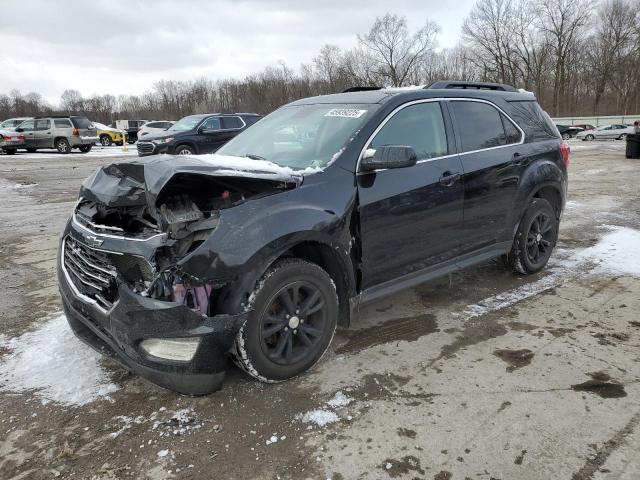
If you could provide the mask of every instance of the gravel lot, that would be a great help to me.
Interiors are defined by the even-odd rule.
[[[275,385],[259,384],[232,367],[222,390],[206,397],[189,398],[161,389],[100,358],[71,335],[60,312],[55,276],[55,258],[59,232],[70,212],[81,181],[97,167],[121,158],[121,147],[96,148],[88,155],[43,153],[0,156],[0,422],[0,479],[74,478],[109,479],[131,478],[302,479],[631,479],[640,478],[640,263],[639,160],[625,160],[623,142],[571,142],[570,198],[562,223],[558,248],[547,271],[533,277],[515,277],[494,261],[366,306],[353,329],[337,333],[331,351],[313,371],[293,381]]]

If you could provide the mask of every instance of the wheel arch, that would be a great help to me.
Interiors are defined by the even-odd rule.
[[[265,246],[253,256],[252,260],[247,262],[248,268],[238,276],[237,280],[230,283],[220,290],[219,300],[216,304],[216,310],[224,312],[237,310],[238,303],[244,303],[266,271],[277,261],[286,258],[299,258],[315,264],[324,269],[331,278],[335,285],[339,303],[339,312],[338,325],[348,327],[350,323],[349,299],[355,295],[356,289],[355,271],[350,255],[344,253],[325,239],[307,235],[287,239],[281,239]]]
[[[175,147],[173,147],[173,152],[175,153],[180,146],[188,146],[192,149],[193,149],[194,153],[197,154],[199,153],[199,150],[194,142],[190,140],[184,139],[186,140],[181,140],[177,142],[176,143]]]

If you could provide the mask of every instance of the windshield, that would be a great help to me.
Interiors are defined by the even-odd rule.
[[[284,107],[272,113],[249,128],[221,148],[217,153],[224,155],[265,159],[279,165],[297,169],[304,169],[310,167],[324,167],[334,160],[354,133],[377,108],[378,104],[359,104],[355,105],[339,104],[313,104]]]
[[[193,129],[204,117],[197,115],[199,116],[188,116],[181,119],[170,127],[168,130],[171,131],[187,131]]]

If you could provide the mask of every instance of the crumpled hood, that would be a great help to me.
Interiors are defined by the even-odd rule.
[[[212,154],[197,156],[179,156],[161,155],[141,158],[131,161],[118,162],[101,168],[83,182],[79,194],[81,198],[98,202],[108,206],[117,207],[134,206],[147,204],[152,210],[159,193],[174,175],[182,173],[198,174],[221,177],[245,177],[266,180],[281,184],[301,184],[304,173],[287,167],[282,167],[268,161]]]

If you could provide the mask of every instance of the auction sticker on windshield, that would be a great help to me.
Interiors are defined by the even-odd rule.
[[[367,110],[351,109],[332,109],[325,114],[326,117],[338,117],[355,118],[359,118],[367,112]]]

